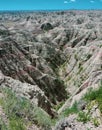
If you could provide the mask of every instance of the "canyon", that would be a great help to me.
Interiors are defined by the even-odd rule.
[[[51,124],[51,126],[47,127],[47,124],[41,125],[38,120],[34,121],[31,117],[19,116],[28,122],[31,122],[31,126],[25,125],[25,128],[18,128],[17,130],[69,130],[81,130],[83,127],[83,130],[101,130],[102,128],[101,109],[99,108],[100,104],[94,99],[90,103],[83,100],[83,96],[92,90],[97,91],[102,85],[102,11],[77,11],[71,10],[69,11],[35,12],[1,12],[0,15],[0,92],[2,96],[0,96],[2,100],[7,98],[4,90],[9,89],[18,98],[20,97],[26,99],[32,105],[36,107],[42,111],[51,121],[56,120],[56,122]],[[73,112],[69,115],[65,114],[62,118],[63,113],[68,109],[71,109],[76,102],[79,111],[93,115],[92,119],[95,121],[90,120],[89,122],[82,123],[77,121],[77,114]],[[5,113],[4,123],[7,124],[6,114],[5,110],[0,113]],[[90,107],[90,113],[88,110],[88,104]],[[17,113],[20,113],[19,109],[17,109]],[[3,111],[2,104],[1,107],[1,111]],[[95,106],[97,108],[93,110]],[[98,116],[96,110],[98,111]],[[95,125],[96,122],[97,128]]]

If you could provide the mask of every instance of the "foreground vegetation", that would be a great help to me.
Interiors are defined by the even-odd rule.
[[[51,121],[49,116],[40,108],[36,106],[35,106],[29,102],[30,101],[26,99],[21,97],[17,97],[14,92],[13,93],[10,89],[6,88],[4,89],[0,89],[1,92],[3,93],[4,97],[0,99],[0,104],[2,107],[4,111],[8,118],[8,125],[6,124],[5,123],[1,117],[0,124],[1,130],[26,130],[27,128],[28,127],[34,124],[35,124],[40,127],[44,128],[44,130],[50,130]]]
[[[99,88],[100,89],[94,90],[90,89],[88,93],[87,92],[85,96],[84,97],[84,98],[88,103],[94,101],[98,104],[101,114],[102,112],[102,82]]]
[[[40,108],[36,106],[35,106],[27,99],[23,97],[18,96],[8,88],[4,88],[0,89],[0,93],[4,94],[2,98],[0,98],[0,107],[1,105],[3,109],[6,116],[7,116],[7,120],[5,124],[5,122],[2,118],[1,116],[0,121],[0,130],[27,130],[28,127],[34,124],[35,124],[43,130],[44,127],[44,130],[50,130],[51,128],[52,123],[54,123],[55,124],[59,119],[63,117],[67,117],[71,114],[77,114],[77,120],[83,122],[83,123],[87,123],[88,121],[92,120],[95,126],[97,126],[99,125],[99,121],[95,118],[92,118],[90,112],[93,106],[93,102],[98,105],[98,107],[102,115],[102,82],[100,86],[97,90],[90,89],[83,97],[82,100],[83,100],[88,103],[87,104],[86,106],[87,112],[85,112],[79,108],[79,103],[77,102],[75,102],[71,108],[65,109],[66,110],[62,112],[60,116],[58,116],[58,119],[55,119],[51,120],[47,113]]]
[[[79,103],[80,104],[79,102],[75,102],[72,107],[65,109],[61,114],[61,116],[67,117],[71,114],[77,114],[77,121],[79,121],[85,123],[86,123],[91,120],[95,126],[98,126],[100,124],[97,118],[92,118],[91,113],[90,114],[92,107],[93,109],[93,106],[97,104],[98,108],[99,109],[101,113],[99,114],[102,114],[102,83],[101,81],[100,87],[96,90],[91,89],[85,94],[81,100],[83,100],[86,104],[86,108],[85,106],[86,111],[81,110]]]

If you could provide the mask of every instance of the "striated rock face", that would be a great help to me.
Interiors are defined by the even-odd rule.
[[[42,108],[46,111],[51,115],[52,114],[51,109],[51,104],[48,99],[45,95],[43,91],[36,85],[31,85],[27,83],[23,83],[18,80],[15,80],[9,77],[5,76],[0,72],[0,80],[2,80],[1,85],[2,88],[8,87],[12,89],[13,91],[17,93],[17,95],[22,97],[26,97],[26,98],[31,100],[31,102],[37,106],[41,107]]]
[[[63,82],[60,81],[49,66],[43,58],[42,60],[35,54],[29,53],[29,51],[25,50],[27,49],[20,46],[20,45],[15,42],[14,42],[11,40],[7,41],[4,41],[0,43],[0,48],[1,46],[2,50],[0,54],[0,69],[1,69],[3,74],[6,76],[12,77],[13,79],[8,80],[7,84],[6,84],[8,87],[8,84],[12,84],[11,86],[16,90],[19,89],[20,94],[21,93],[23,92],[26,96],[26,93],[24,89],[25,88],[27,92],[31,96],[30,99],[34,98],[35,92],[37,95],[38,105],[45,109],[47,109],[47,107],[51,110],[51,104],[56,104],[56,101],[60,101],[65,99],[66,97],[66,91],[65,91]],[[47,104],[43,102],[46,102],[45,98],[46,96],[47,101],[48,99],[49,105],[47,106],[43,104]],[[40,91],[44,93],[43,94],[45,97],[42,96],[40,96]],[[32,89],[40,89],[36,91]],[[14,87],[12,81],[13,82],[15,82]],[[62,91],[58,91],[58,87],[60,90]],[[22,83],[22,84],[18,82],[21,81]],[[1,83],[2,81],[4,79],[1,79]],[[21,86],[20,87],[20,88],[17,87]],[[30,84],[32,85],[27,85]],[[14,79],[16,80],[13,80]],[[50,113],[51,115],[51,112]]]
[[[52,117],[63,112],[66,108],[71,107],[75,101],[80,101],[83,96],[90,88],[97,89],[102,78],[102,16],[101,11],[67,11],[65,12],[42,12],[16,13],[1,13],[0,15],[2,18],[0,21],[0,87],[8,87],[15,91],[17,95],[28,98],[31,102],[40,107],[44,110]],[[87,129],[85,125],[79,123],[74,119],[77,117],[69,117],[69,119],[72,119],[72,124],[64,122],[65,124],[56,126],[56,130],[69,129],[76,129],[79,124],[78,129]],[[61,103],[63,103],[59,110],[55,112],[53,107]],[[69,124],[68,128],[65,126]],[[65,128],[60,128],[63,126]]]
[[[59,65],[63,63],[64,60],[65,62],[65,57],[59,49],[58,53],[54,46],[52,43],[48,44],[43,41],[37,41],[35,35],[34,37],[33,32],[27,32],[28,26],[31,27],[32,25],[30,21],[30,25],[20,28],[23,30],[17,30],[21,25],[22,24],[15,26],[13,29],[13,31],[18,31],[16,32],[12,32],[12,29],[9,31],[10,26],[7,30],[6,24],[0,26],[3,33],[1,33],[0,50],[0,70],[2,71],[0,80],[1,86],[2,88],[3,86],[7,87],[7,86],[11,88],[16,92],[22,96],[24,96],[28,98],[37,105],[44,109],[49,114],[53,117],[54,115],[52,108],[52,106],[58,102],[65,100],[67,96],[67,93],[65,89],[64,82],[57,76],[56,72],[55,72]],[[3,84],[2,82],[3,80],[3,76],[5,76],[5,80]],[[4,33],[6,31],[5,30],[9,32],[8,35]],[[39,36],[41,35],[39,32]]]

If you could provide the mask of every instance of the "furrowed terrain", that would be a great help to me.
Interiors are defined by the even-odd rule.
[[[101,119],[102,111],[102,11],[62,11],[60,12],[1,12],[0,15],[0,129],[3,130],[70,130],[102,130],[102,117]]]

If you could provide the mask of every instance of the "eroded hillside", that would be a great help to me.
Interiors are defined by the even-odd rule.
[[[39,118],[36,119],[30,115],[36,116],[32,112],[25,116],[28,109],[25,112],[21,107],[21,112],[19,108],[16,109],[17,103],[14,107],[18,114],[14,114],[17,119],[20,114],[20,119],[24,118],[24,122],[26,121],[31,123],[31,127],[25,124],[20,130],[34,130],[41,129],[47,130],[51,129],[62,130],[73,129],[80,130],[81,128],[85,129],[100,130],[101,128],[102,118],[97,122],[97,116],[94,116],[91,120],[86,119],[90,125],[86,124],[78,124],[76,115],[81,113],[76,112],[77,114],[73,115],[73,111],[70,118],[69,114],[62,114],[70,110],[77,101],[77,111],[81,110],[86,112],[82,116],[86,117],[87,113],[89,115],[91,114],[87,112],[87,106],[91,106],[90,111],[96,105],[99,112],[100,113],[99,118],[101,117],[101,110],[99,103],[96,99],[91,100],[91,104],[95,101],[94,105],[89,104],[88,102],[84,101],[83,97],[89,90],[91,88],[95,90],[99,88],[102,80],[102,11],[70,11],[62,12],[21,12],[1,13],[0,16],[0,84],[1,92],[3,96],[1,103],[1,107],[7,107],[3,103],[8,93],[8,89],[12,90],[16,97],[15,102],[19,100],[18,97],[26,99],[32,106],[33,109],[29,110],[35,111],[33,107],[38,107],[43,115],[44,116],[53,120],[56,118],[60,119],[62,115],[66,117],[64,121],[58,122],[54,129],[52,122],[47,127],[47,122],[43,124],[41,121],[39,124]],[[8,129],[12,129],[12,124]],[[9,127],[9,121],[6,121]],[[7,89],[7,94],[6,94],[5,89]],[[8,114],[7,111],[3,113]],[[30,109],[30,104],[28,108]],[[96,123],[97,127],[94,125]],[[72,125],[75,124],[75,127]],[[94,111],[91,113],[95,113]],[[65,126],[62,125],[65,124]]]

